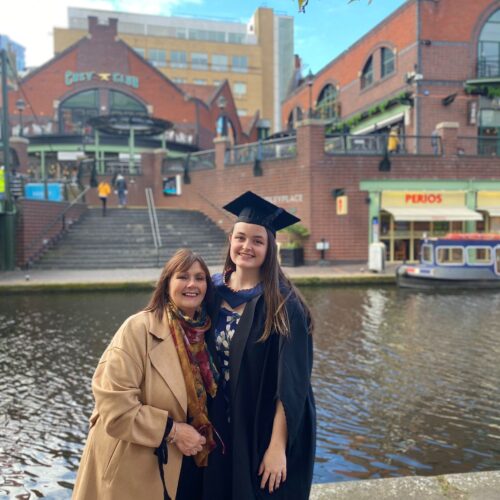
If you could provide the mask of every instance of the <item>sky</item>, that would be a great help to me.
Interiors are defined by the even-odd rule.
[[[247,22],[258,7],[269,7],[279,14],[293,15],[295,36],[294,45],[295,52],[302,58],[304,74],[311,70],[314,74],[318,71],[406,1],[402,0],[354,0],[349,4],[349,0],[310,0],[303,13],[299,13],[297,0],[108,0],[3,0],[0,21],[0,34],[6,35],[26,48],[26,63],[28,67],[38,66],[49,60],[53,55],[53,40],[52,31],[54,27],[67,27],[67,6],[82,7],[146,14],[203,17]]]

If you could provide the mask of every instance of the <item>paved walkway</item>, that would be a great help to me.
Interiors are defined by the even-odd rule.
[[[18,270],[14,271],[0,272],[0,291],[10,291],[45,288],[49,289],[90,288],[117,288],[121,286],[125,287],[136,288],[143,286],[150,286],[158,280],[161,268],[149,268],[143,269],[137,268],[135,269],[107,269],[85,270],[39,270],[33,269],[26,271]],[[384,273],[372,273],[362,264],[350,264],[348,265],[331,265],[291,267],[284,268],[285,273],[297,283],[313,285],[318,284],[350,284],[393,283],[395,266],[388,266]],[[219,272],[221,268],[211,267],[210,272]]]

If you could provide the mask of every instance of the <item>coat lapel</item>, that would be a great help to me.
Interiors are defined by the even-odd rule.
[[[161,322],[154,317],[151,320],[150,333],[161,341],[148,352],[151,363],[164,380],[178,401],[182,409],[187,413],[187,396],[184,378],[177,351],[171,334],[165,314]]]
[[[246,305],[241,318],[236,329],[232,340],[230,344],[230,363],[231,398],[234,402],[243,355],[250,332],[254,316],[255,308],[260,296],[260,294],[248,302]]]

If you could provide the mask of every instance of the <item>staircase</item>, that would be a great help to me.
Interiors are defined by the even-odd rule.
[[[164,209],[157,209],[157,214],[162,243],[159,260],[154,244],[147,209],[107,209],[107,217],[102,217],[100,208],[91,209],[73,226],[59,243],[45,254],[33,267],[40,269],[104,269],[161,267],[180,247],[187,247],[200,254],[208,265],[222,265],[224,258],[224,250],[227,239],[223,231],[202,213],[195,211]]]

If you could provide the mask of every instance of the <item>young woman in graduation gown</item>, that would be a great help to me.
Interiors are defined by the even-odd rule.
[[[207,414],[206,404],[207,394],[214,397],[216,388],[213,372],[205,342],[205,334],[211,323],[205,306],[213,293],[208,268],[201,258],[188,249],[178,251],[166,264],[148,306],[142,311],[128,318],[118,330],[100,360],[92,380],[95,408],[90,420],[90,431],[81,461],[73,494],[73,500],[165,500],[169,499],[194,500],[201,498],[202,469],[207,463],[208,454],[214,446],[213,430]]]
[[[252,193],[248,192],[224,207],[239,217],[231,232],[224,272],[213,277],[216,290],[216,308],[219,312],[209,339],[209,344],[220,373],[219,388],[215,399],[209,407],[209,415],[224,444],[216,448],[210,455],[204,479],[204,499],[209,500],[249,500],[265,498],[305,500],[309,498],[315,453],[315,405],[310,381],[313,355],[311,314],[300,294],[284,275],[278,263],[275,231],[300,220]]]

